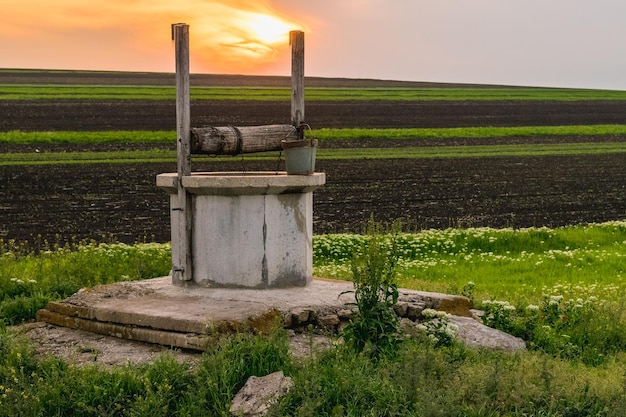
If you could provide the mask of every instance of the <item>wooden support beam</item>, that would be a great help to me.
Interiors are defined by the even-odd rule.
[[[291,124],[299,130],[299,139],[304,139],[304,131],[301,127],[305,120],[304,101],[304,32],[300,31],[290,31],[290,42],[292,50],[292,70],[291,74],[292,90],[291,113]]]
[[[172,252],[177,253],[176,259],[173,259],[172,280],[178,282],[191,281],[193,277],[191,242],[192,234],[192,219],[191,196],[182,185],[182,178],[191,175],[190,130],[190,97],[189,52],[189,25],[182,23],[172,24],[172,33],[175,44],[176,66],[176,111],[178,170],[178,207],[172,207],[172,215],[178,215],[178,249]]]
[[[212,127],[208,126],[199,128],[192,128],[191,133],[191,154],[236,155],[246,153],[250,153],[282,150],[282,140],[291,141],[298,140],[298,132],[295,126],[289,125],[266,125],[264,126],[247,126],[237,127],[233,126],[221,127]]]

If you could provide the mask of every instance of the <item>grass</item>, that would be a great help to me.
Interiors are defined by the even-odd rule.
[[[147,150],[123,151],[109,151],[95,152],[91,151],[79,152],[58,152],[8,153],[0,154],[0,165],[12,166],[13,165],[37,165],[60,164],[86,164],[109,163],[130,163],[153,162],[175,162],[177,158],[176,150],[158,149],[149,149]]]
[[[75,367],[51,357],[38,358],[26,342],[5,325],[32,317],[10,318],[11,301],[37,293],[48,299],[64,296],[79,287],[114,280],[139,279],[163,274],[169,267],[169,244],[126,245],[85,243],[62,247],[41,243],[36,247],[3,242],[0,259],[1,316],[5,324],[0,327],[0,415],[129,416],[227,416],[231,398],[251,374],[261,376],[281,369],[296,382],[293,389],[271,410],[270,415],[329,416],[355,415],[458,416],[625,416],[626,412],[625,310],[621,296],[625,291],[623,258],[626,254],[626,222],[611,222],[554,229],[468,229],[428,230],[396,235],[399,255],[398,271],[402,286],[467,294],[492,315],[498,312],[488,305],[512,306],[501,311],[513,311],[512,327],[537,323],[529,353],[508,354],[471,349],[459,344],[439,347],[423,336],[400,342],[395,357],[384,356],[373,361],[367,355],[357,354],[341,345],[309,357],[294,360],[288,353],[287,334],[278,330],[269,335],[236,335],[223,338],[199,359],[197,364],[179,363],[167,354],[150,364],[103,369],[95,366]],[[366,236],[346,234],[314,236],[314,274],[347,278],[352,251],[361,246]],[[533,302],[542,318],[532,321],[532,310],[523,307]]]
[[[313,136],[320,140],[326,141],[339,140],[357,140],[372,139],[376,140],[395,139],[460,139],[483,138],[500,138],[536,136],[579,136],[622,135],[626,134],[626,125],[577,125],[573,126],[544,126],[437,128],[373,129],[353,128],[335,129],[325,128],[313,131]],[[84,132],[57,131],[53,132],[33,132],[12,131],[8,132],[0,132],[0,143],[18,145],[57,144],[118,144],[135,143],[158,144],[175,144],[176,136],[175,131],[118,131]]]
[[[85,287],[114,282],[136,280],[167,275],[171,266],[169,246],[150,243],[133,245],[86,242],[69,244],[61,247],[45,242],[30,245],[25,243],[4,242],[0,240],[0,318],[9,325],[32,319],[37,310],[44,307],[48,301],[62,299]]]
[[[626,222],[610,222],[597,225],[577,226],[558,228],[499,229],[481,228],[434,230],[402,234],[399,245],[401,254],[399,275],[401,287],[452,293],[461,293],[464,286],[471,281],[475,285],[474,296],[477,300],[495,298],[508,300],[515,303],[539,303],[547,290],[559,284],[574,288],[581,283],[586,286],[595,284],[603,299],[610,296],[612,301],[619,301],[619,293],[616,289],[626,289]],[[344,279],[350,278],[349,259],[354,248],[361,244],[363,236],[354,234],[318,235],[314,240],[314,266],[316,275]]]
[[[177,415],[200,416],[227,416],[230,400],[250,375],[263,375],[281,369],[290,370],[285,334],[278,334],[270,338],[260,337],[235,336],[224,339],[212,349],[193,370],[189,364],[179,364],[170,356],[164,356],[149,365],[120,367],[112,370],[101,370],[95,367],[75,368],[52,358],[37,360],[27,345],[5,334],[0,336],[0,416],[168,416]]]
[[[576,125],[574,126],[531,126],[509,127],[474,127],[452,128],[414,128],[392,129],[369,129],[353,128],[333,129],[325,128],[314,131],[314,136],[320,140],[346,140],[373,139],[377,140],[392,139],[454,139],[523,137],[534,136],[538,137],[545,136],[563,136],[567,135],[574,136],[621,135],[626,134],[626,125]]]
[[[598,100],[626,100],[626,91],[541,88],[367,88],[319,88],[307,87],[306,92],[306,101],[378,100],[385,101],[444,101],[547,100],[559,101]],[[0,100],[175,100],[175,86],[121,86],[99,85],[56,85],[0,84]],[[239,87],[192,87],[190,91],[190,100],[240,100],[289,101],[291,97],[291,88]]]
[[[280,335],[269,338],[245,336],[227,338],[201,358],[198,365],[180,364],[167,355],[149,365],[120,367],[108,370],[92,367],[76,368],[51,358],[37,360],[25,344],[6,336],[0,336],[0,416],[104,416],[227,416],[231,398],[250,375],[264,375],[279,369],[294,379],[294,387],[270,412],[269,416],[395,416],[622,416],[626,408],[625,395],[622,388],[625,370],[623,364],[614,364],[604,369],[585,367],[532,354],[508,355],[470,350],[460,346],[436,349],[424,342],[406,343],[401,347],[398,358],[374,363],[365,356],[352,354],[343,349],[334,349],[297,363],[288,357],[286,339]]]
[[[525,339],[528,347],[556,357],[577,360],[590,365],[602,364],[612,355],[626,353],[626,304],[621,296],[625,291],[626,222],[611,222],[606,224],[554,229],[453,229],[387,236],[387,251],[396,246],[400,257],[397,266],[400,277],[398,285],[408,288],[466,295],[474,300],[477,306],[485,311],[484,319],[486,324]],[[315,275],[349,279],[352,275],[350,260],[366,238],[360,235],[327,235],[317,239],[314,245]],[[438,339],[447,332],[442,328],[434,337]]]
[[[18,145],[57,144],[124,144],[133,143],[158,144],[171,143],[175,148],[176,138],[176,131],[111,131],[89,132],[58,131],[48,132],[33,132],[11,131],[9,132],[0,132],[0,143]]]
[[[389,139],[436,139],[509,138],[529,136],[551,137],[566,136],[589,137],[589,141],[582,143],[481,145],[467,146],[424,146],[393,148],[372,148],[318,149],[317,159],[345,159],[440,158],[509,156],[578,155],[626,153],[626,143],[617,141],[594,142],[593,138],[599,136],[626,135],[626,125],[598,125],[593,126],[541,126],[506,128],[454,128],[432,129],[321,129],[313,134],[322,141],[343,140],[356,141],[366,139],[380,140],[382,146]],[[0,154],[0,165],[29,165],[103,163],[158,162],[171,162],[176,160],[175,141],[175,132],[169,131],[56,132],[30,132],[12,131],[0,133],[0,144],[43,146],[47,144],[59,145],[128,144],[138,144],[146,146],[144,150],[45,152],[17,152]],[[247,159],[278,159],[278,151],[245,155]],[[166,144],[171,145],[170,149],[161,148]],[[233,158],[227,156],[220,159]]]
[[[318,149],[316,156],[317,160],[360,159],[396,159],[447,158],[496,157],[508,157],[576,155],[626,153],[626,142],[600,142],[598,143],[573,143],[518,145],[492,145],[440,147],[360,148]],[[0,166],[63,164],[128,163],[163,162],[176,162],[176,150],[158,149],[148,149],[146,150],[120,151],[51,152],[11,153],[0,154]],[[246,154],[244,159],[253,160],[277,160],[284,157],[278,152],[263,152],[265,153]],[[212,160],[232,160],[233,156],[212,157]],[[193,159],[200,160],[206,159],[207,156],[197,155]]]

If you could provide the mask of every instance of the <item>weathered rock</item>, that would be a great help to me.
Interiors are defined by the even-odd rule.
[[[310,316],[311,310],[302,308],[298,308],[291,310],[291,315],[293,324],[304,324],[308,322],[310,318]]]
[[[522,339],[493,328],[488,327],[474,319],[469,317],[451,316],[449,322],[458,326],[457,339],[468,346],[481,347],[508,352],[514,352],[526,349],[525,343]]]
[[[407,338],[413,338],[418,336],[421,331],[419,328],[419,324],[420,323],[405,317],[402,317],[399,322],[399,327],[403,335]]]
[[[400,317],[405,317],[407,313],[408,303],[409,302],[401,301],[399,302],[393,306],[394,312]]]
[[[471,315],[469,311],[472,307],[472,301],[468,298],[463,296],[429,292],[417,291],[410,291],[405,289],[401,289],[399,295],[399,302],[417,303],[422,304],[426,308],[432,308],[438,310],[444,311],[450,314],[469,317]]]
[[[335,330],[340,321],[339,317],[335,314],[327,314],[329,315],[325,315],[318,318],[318,322],[320,326],[324,329],[329,330]]]
[[[282,370],[262,377],[251,376],[246,383],[234,397],[229,411],[235,416],[240,417],[254,417],[263,416],[272,404],[276,402],[280,397],[286,394],[293,385],[293,381],[290,377],[285,377]]]
[[[408,303],[407,307],[406,316],[408,318],[412,320],[413,320],[417,319],[425,308],[424,304],[422,303],[412,302],[414,303]]]
[[[340,309],[337,313],[338,317],[342,320],[350,320],[352,316],[353,313],[352,310],[348,309]]]

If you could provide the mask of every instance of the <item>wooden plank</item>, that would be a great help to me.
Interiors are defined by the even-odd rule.
[[[299,129],[299,138],[304,139],[304,130],[299,127],[303,124],[305,119],[304,102],[304,32],[300,31],[290,31],[290,42],[292,49],[292,71],[291,75],[292,89],[291,114],[291,124]]]
[[[196,154],[227,155],[236,155],[244,153],[249,153],[282,150],[281,142],[284,140],[291,141],[298,140],[298,131],[293,125],[267,125],[263,126],[250,126],[236,127],[232,126],[222,127],[209,127],[191,128],[192,144],[191,153]]]
[[[178,207],[172,207],[172,215],[179,215],[178,242],[177,259],[173,259],[172,281],[191,281],[193,277],[191,242],[192,211],[191,206],[191,196],[182,185],[182,177],[191,175],[190,128],[190,86],[189,63],[189,25],[182,23],[172,25],[175,44],[176,66],[176,112],[178,167]]]

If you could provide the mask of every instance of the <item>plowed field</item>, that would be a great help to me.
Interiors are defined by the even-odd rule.
[[[327,184],[314,195],[314,229],[316,233],[359,231],[372,212],[377,220],[403,219],[410,229],[467,226],[515,227],[556,226],[626,218],[626,153],[567,156],[419,159],[317,160],[317,170],[327,172]],[[114,238],[127,243],[143,239],[169,241],[169,216],[167,195],[155,187],[155,175],[176,170],[175,164],[121,164],[0,166],[0,239],[33,240],[38,236],[51,240]],[[306,103],[307,122],[315,127],[431,127],[626,124],[626,101],[542,102],[507,101],[491,102],[422,102],[336,101]],[[175,106],[173,102],[101,101],[0,101],[0,131],[21,130],[26,131],[175,130]],[[225,101],[193,103],[192,125],[244,125],[289,123],[289,104],[270,102]],[[600,136],[595,138],[555,137],[472,139],[469,144],[514,143],[550,143],[598,140],[626,143],[626,138]],[[194,163],[193,170],[241,170],[275,169],[276,162],[242,161],[237,157],[230,162],[211,161],[208,157],[206,162]],[[386,141],[383,146],[451,146],[469,143],[465,140],[440,141]],[[373,147],[380,143],[346,141],[342,143],[321,143],[322,147]],[[1,152],[31,152],[30,146],[2,146]],[[71,145],[54,145],[54,150],[77,150]]]

